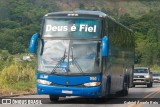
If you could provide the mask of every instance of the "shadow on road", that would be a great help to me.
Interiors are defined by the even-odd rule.
[[[57,102],[49,102],[52,104],[112,104],[110,103],[114,104],[115,104],[115,103],[117,100],[117,98],[105,98],[101,99],[87,98],[71,98],[69,99],[61,100]]]

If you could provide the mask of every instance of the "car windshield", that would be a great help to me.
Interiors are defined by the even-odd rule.
[[[98,38],[100,36],[101,28],[101,20],[97,19],[83,19],[71,18],[73,19],[69,18],[46,18],[44,22],[43,33],[43,37],[55,37],[72,38]]]
[[[42,55],[38,55],[38,70],[41,71],[51,73],[65,74],[66,73],[70,74],[81,73],[99,73],[100,71],[98,57],[99,59],[99,54],[97,51],[97,49],[98,41],[94,41],[84,40],[83,41],[79,40],[44,40],[43,54]],[[38,50],[40,54],[41,50],[42,44],[39,44],[39,48]]]
[[[153,76],[160,76],[160,74],[153,74]]]
[[[134,69],[134,73],[148,73],[148,69]]]

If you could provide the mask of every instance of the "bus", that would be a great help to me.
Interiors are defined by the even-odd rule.
[[[29,51],[34,54],[36,50],[38,67],[37,66],[36,81],[37,93],[49,95],[50,101],[58,101],[60,97],[73,96],[78,96],[88,98],[103,98],[113,93],[120,93],[124,96],[128,94],[129,88],[132,87],[133,77],[134,55],[134,35],[132,31],[108,15],[100,11],[76,10],[78,11],[68,11],[54,12],[44,15],[40,32],[33,34],[31,38],[30,43]]]

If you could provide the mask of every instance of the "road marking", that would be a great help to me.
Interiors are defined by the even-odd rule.
[[[151,95],[153,97],[154,96],[160,92],[160,88],[159,87],[154,90],[154,91],[147,95],[143,98],[138,101],[143,101],[145,99],[150,97]],[[133,107],[134,106],[139,107],[143,104],[130,104],[126,107]]]
[[[146,98],[148,98],[158,91],[159,89],[160,91],[160,88],[156,88],[153,92],[147,95],[143,98],[142,99],[142,100]]]
[[[160,92],[160,87],[154,94],[153,93],[149,99],[149,97],[145,97],[148,98],[148,100],[152,98]],[[134,107],[141,107],[142,105],[143,104],[138,104]],[[144,97],[144,99],[145,99],[145,98]],[[142,99],[142,101],[143,101],[143,100]]]

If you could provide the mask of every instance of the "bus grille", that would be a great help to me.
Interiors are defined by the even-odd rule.
[[[67,87],[74,87],[85,88],[85,86],[83,85],[64,85],[52,83],[49,85],[54,86]]]

